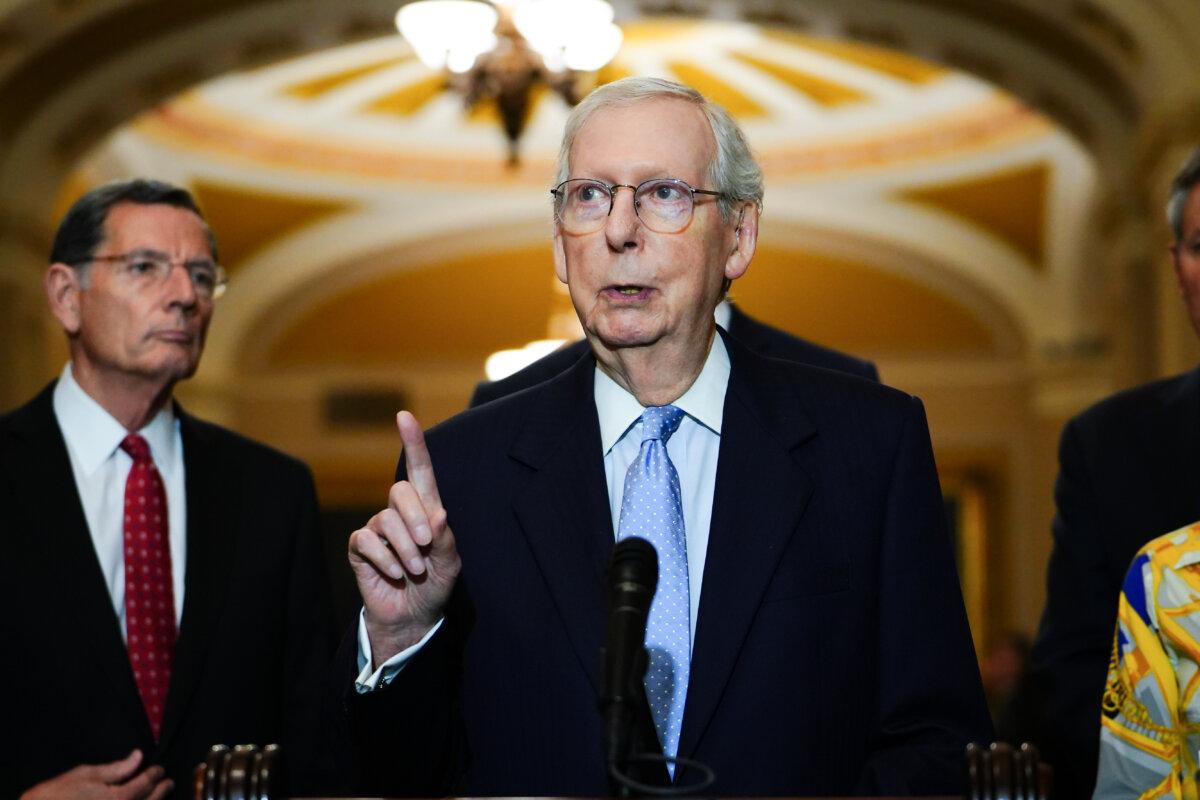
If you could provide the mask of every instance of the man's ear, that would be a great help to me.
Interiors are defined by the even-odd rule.
[[[552,243],[553,257],[557,277],[564,284],[568,284],[568,275],[565,251],[565,245],[561,229],[556,221],[553,225]]]
[[[80,295],[83,289],[79,273],[76,269],[61,263],[53,263],[47,269],[43,281],[49,307],[51,311],[68,335],[75,335],[79,330],[81,324]]]
[[[730,280],[738,279],[746,272],[755,253],[759,227],[759,210],[756,204],[750,202],[743,204],[739,212],[739,221],[734,232],[734,241],[725,266],[725,277]]]

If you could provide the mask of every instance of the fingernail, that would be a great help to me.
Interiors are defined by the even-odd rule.
[[[398,580],[404,577],[404,571],[399,565],[395,565],[389,568],[389,574],[393,579]]]

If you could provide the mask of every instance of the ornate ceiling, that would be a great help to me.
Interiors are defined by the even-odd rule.
[[[567,108],[555,95],[541,92],[531,110],[519,168],[509,169],[493,108],[466,109],[395,35],[323,51],[210,81],[133,119],[88,155],[61,196],[60,207],[85,186],[129,174],[155,174],[193,186],[212,220],[233,278],[206,359],[230,369],[322,363],[392,363],[405,352],[480,360],[491,350],[545,335],[548,317],[562,302],[549,271],[547,186]],[[745,128],[767,174],[762,258],[734,294],[749,308],[798,333],[879,356],[944,352],[1015,354],[1033,341],[1090,336],[1086,299],[1074,293],[1086,209],[1093,200],[1095,176],[1087,153],[1061,126],[978,78],[885,49],[745,23],[652,19],[626,23],[623,51],[595,82],[630,74],[663,75],[688,82],[729,107]],[[481,314],[471,295],[485,285],[497,314]],[[824,298],[836,297],[856,314],[821,313]],[[400,327],[387,325],[405,307],[414,310]],[[437,324],[418,311],[436,306]]]

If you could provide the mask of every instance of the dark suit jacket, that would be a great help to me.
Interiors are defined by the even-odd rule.
[[[302,789],[320,768],[315,757],[316,718],[330,654],[328,585],[318,537],[314,486],[309,471],[302,463],[179,411],[186,474],[187,548],[184,606],[160,741],[156,746],[135,685],[117,617],[95,553],[48,387],[28,405],[0,418],[0,530],[5,556],[0,591],[4,656],[0,661],[0,797],[14,797],[30,786],[80,764],[116,761],[137,746],[176,781],[176,797],[190,797],[190,772],[214,743],[281,743]]]
[[[1098,761],[1100,703],[1112,646],[1118,598],[1122,581],[1136,551],[1150,539],[1200,519],[1200,369],[1183,375],[1137,387],[1108,398],[1070,421],[1062,433],[1056,496],[1057,513],[1053,525],[1054,545],[1047,576],[1047,601],[1032,655],[1030,676],[1018,696],[1013,735],[1034,740],[1054,767],[1056,795],[1063,798],[1091,797]]]
[[[714,796],[951,793],[961,790],[963,745],[992,735],[948,541],[923,409],[915,398],[858,378],[758,356],[726,336],[732,371],[725,403],[709,544],[679,753],[715,768]],[[532,389],[466,412],[431,430],[427,438],[442,495],[464,564],[444,626],[388,687],[366,695],[347,694],[364,789],[372,792],[595,796],[607,793],[599,697],[606,618],[605,572],[614,541],[593,392],[594,361],[587,357],[565,373]],[[353,661],[354,641],[345,641],[343,658]]]
[[[880,380],[874,363],[821,346],[791,335],[756,320],[731,303],[731,315],[728,333],[759,355],[836,370],[875,381]],[[585,338],[564,346],[511,375],[496,381],[484,381],[477,384],[470,401],[471,408],[543,382],[564,371],[591,351]]]

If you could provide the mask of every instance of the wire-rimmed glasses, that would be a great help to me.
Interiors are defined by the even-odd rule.
[[[563,182],[549,192],[553,195],[556,218],[568,234],[584,234],[594,232],[602,228],[613,207],[617,190],[628,187],[633,193],[634,210],[641,221],[650,230],[659,233],[676,233],[687,227],[693,215],[696,195],[724,197],[722,192],[694,188],[683,180],[671,178],[658,178],[647,180],[636,186],[621,184],[608,184],[597,179],[575,178]]]
[[[96,256],[72,262],[70,266],[79,266],[93,262],[109,262],[119,264],[123,273],[140,286],[150,287],[165,284],[175,265],[180,265],[187,273],[196,293],[201,299],[210,300],[218,298],[224,293],[227,283],[227,276],[224,269],[210,259],[196,259],[174,260],[164,253],[152,250],[136,250],[128,253]]]

